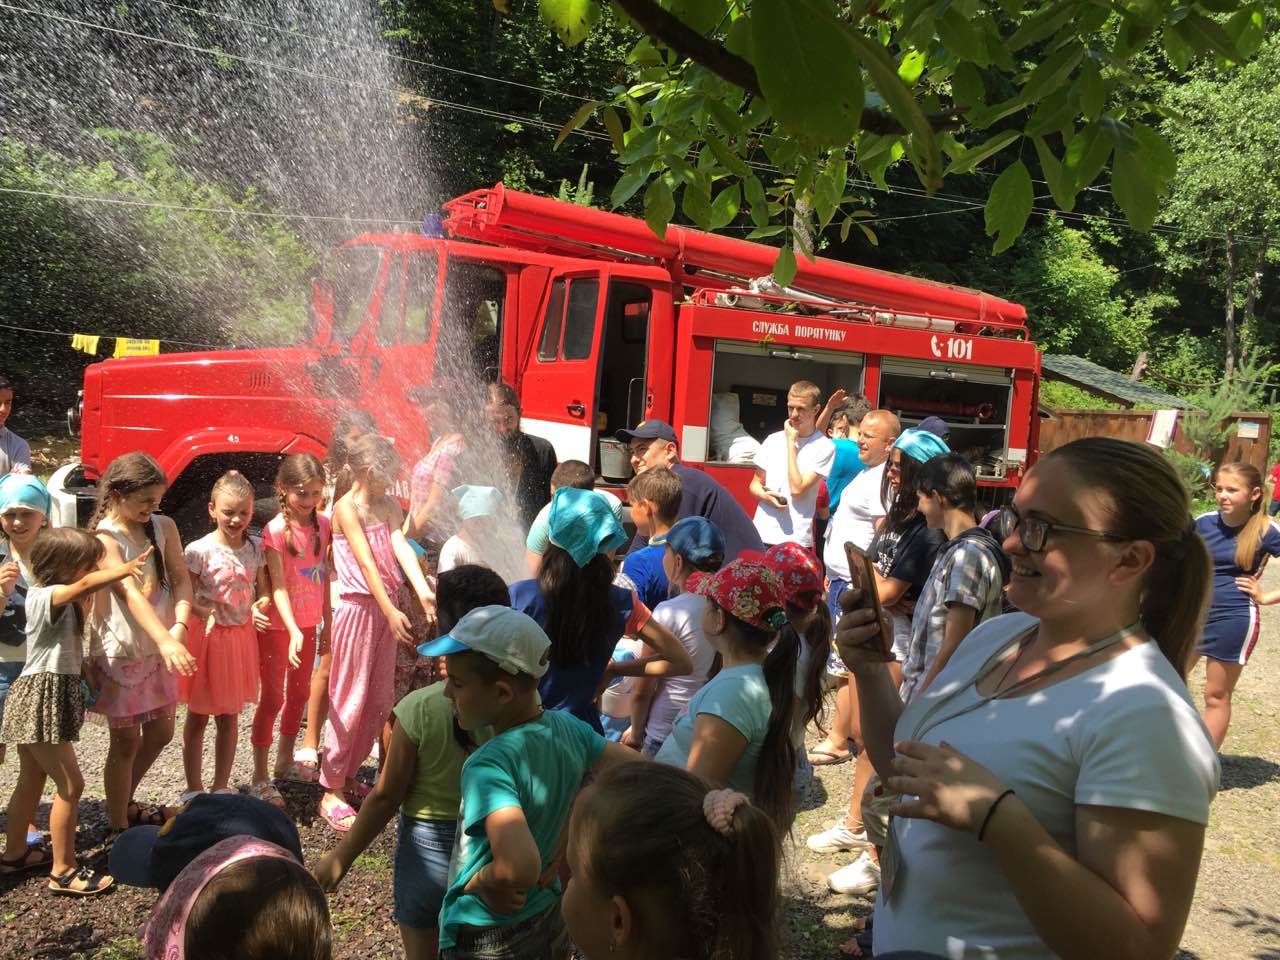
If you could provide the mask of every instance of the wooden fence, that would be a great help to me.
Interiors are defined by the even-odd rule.
[[[1155,411],[1111,410],[1052,410],[1045,408],[1040,425],[1039,452],[1043,454],[1076,439],[1092,436],[1107,436],[1138,441],[1147,441]],[[1256,466],[1265,477],[1269,470],[1269,448],[1272,425],[1271,414],[1242,412],[1233,415],[1231,421],[1236,426],[1230,433],[1224,450],[1197,451],[1203,459],[1219,463],[1241,460]],[[1173,436],[1173,447],[1180,452],[1190,454],[1194,451],[1181,429],[1183,413],[1180,417]]]

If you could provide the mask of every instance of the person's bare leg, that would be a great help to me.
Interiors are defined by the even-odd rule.
[[[142,745],[142,732],[139,726],[111,728],[109,732],[109,745],[103,773],[104,786],[110,829],[119,830],[128,828],[128,808],[134,794],[134,774],[135,762]]]
[[[27,840],[29,825],[40,803],[47,777],[46,773],[25,745],[17,745],[16,749],[19,765],[18,777],[7,810],[6,844],[3,856],[6,860],[17,861],[25,857],[29,847]]]
[[[1226,737],[1231,719],[1233,693],[1243,669],[1243,664],[1229,663],[1206,657],[1206,678],[1204,695],[1205,709],[1204,722],[1210,733],[1216,748],[1220,751]]]
[[[238,716],[234,714],[219,714],[214,717],[215,727],[215,760],[214,777],[211,790],[219,790],[228,787],[231,776],[238,739]]]
[[[439,929],[420,929],[398,924],[406,957],[406,960],[436,960],[438,950],[439,936]]]
[[[203,792],[203,741],[209,717],[203,714],[188,713],[183,729],[183,762],[188,792]]]
[[[129,800],[132,800],[140,784],[158,757],[173,739],[175,728],[174,718],[165,716],[148,721],[141,726],[141,741],[132,765],[132,776]]]
[[[332,653],[323,653],[320,658],[312,677],[306,715],[307,721],[303,741],[303,748],[314,751],[318,754],[321,748],[321,738],[329,707],[329,694],[328,690]]]
[[[276,760],[272,776],[277,779],[282,779],[288,776],[289,768],[292,763],[296,742],[296,737],[286,737],[281,735],[278,740]],[[262,764],[263,778],[267,767],[267,748],[263,748],[263,757]],[[256,757],[257,748],[255,746],[255,780],[259,779],[257,774]]]
[[[851,751],[850,742],[851,735],[851,715],[849,693],[853,685],[845,675],[838,680],[839,685],[833,696],[834,706],[832,723],[825,738],[808,750],[811,765],[819,766],[832,761],[821,754],[825,753],[840,758],[848,756]]]
[[[77,868],[75,846],[78,805],[85,784],[77,762],[73,744],[69,742],[53,744],[25,744],[35,761],[55,783],[56,791],[50,809],[50,848],[52,856],[51,872],[56,876],[63,876]]]

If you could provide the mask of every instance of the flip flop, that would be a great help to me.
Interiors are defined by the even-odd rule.
[[[838,765],[849,761],[853,759],[853,752],[841,755],[830,751],[816,749],[812,749],[807,752],[810,765],[815,767],[819,766]],[[814,757],[824,757],[829,758],[815,760]]]
[[[15,860],[0,858],[0,878],[22,876],[50,866],[52,859],[50,853],[42,847],[30,845],[23,856]]]
[[[131,801],[127,809],[127,821],[132,826],[163,826],[168,820],[167,812],[163,805],[155,804],[141,804],[135,801]]]
[[[334,804],[327,808],[322,802],[319,809],[321,815],[336,832],[343,833],[349,832],[358,814],[348,803],[340,802]]]

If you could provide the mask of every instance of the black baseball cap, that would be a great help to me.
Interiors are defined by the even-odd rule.
[[[628,442],[633,439],[661,439],[668,442],[677,443],[676,433],[670,424],[656,419],[649,419],[641,422],[633,429],[623,429],[616,432],[615,437],[624,442]]]
[[[131,886],[152,887],[163,892],[189,863],[208,848],[229,837],[247,835],[276,844],[293,854],[301,864],[303,859],[298,831],[292,819],[282,810],[267,802],[250,796],[237,794],[199,794],[162,826],[144,825],[125,830],[114,842],[109,853],[109,872],[116,880]]]
[[[939,437],[946,439],[950,433],[950,429],[948,425],[942,418],[935,416],[929,416],[920,422],[919,429],[925,430],[934,434]]]

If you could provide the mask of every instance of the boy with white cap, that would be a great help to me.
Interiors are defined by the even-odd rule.
[[[459,960],[480,955],[569,957],[569,938],[560,916],[558,866],[560,839],[575,796],[586,775],[635,758],[624,746],[608,743],[585,723],[564,710],[543,710],[538,694],[538,680],[548,671],[550,640],[533,619],[508,607],[491,606],[475,609],[459,620],[450,633],[422,649],[427,656],[447,656],[449,678],[445,689],[461,727],[470,731],[491,725],[496,735],[473,752],[463,766],[459,842],[454,862],[457,867],[446,893],[440,919],[440,947],[442,960]]]

